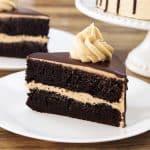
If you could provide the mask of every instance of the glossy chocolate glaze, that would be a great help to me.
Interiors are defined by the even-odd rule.
[[[37,59],[48,60],[58,62],[69,64],[82,66],[94,68],[100,70],[102,70],[113,73],[120,77],[126,77],[126,70],[125,66],[120,60],[117,56],[114,55],[111,61],[107,61],[95,63],[83,63],[77,60],[71,59],[69,55],[69,53],[34,53],[30,55],[29,54],[28,59],[36,58]]]

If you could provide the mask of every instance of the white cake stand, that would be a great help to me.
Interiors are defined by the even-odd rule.
[[[142,43],[132,51],[129,54],[126,60],[126,65],[128,69],[138,74],[148,77],[150,77],[150,21],[146,21],[134,19],[126,17],[117,16],[109,13],[103,12],[103,11],[96,8],[96,0],[76,0],[76,7],[83,13],[88,16],[98,20],[113,24],[127,27],[144,30],[148,30],[148,33],[146,37]]]

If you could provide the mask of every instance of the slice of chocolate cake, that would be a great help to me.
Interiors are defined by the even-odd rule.
[[[0,56],[15,57],[24,58],[28,55],[35,52],[47,52],[48,35],[49,27],[49,17],[40,13],[33,11],[29,9],[20,8],[16,8],[14,3],[12,2],[14,1],[7,1],[9,0],[0,2]]]
[[[26,79],[28,87],[30,91],[27,103],[28,106],[37,111],[42,112],[58,114],[77,118],[102,123],[109,124],[114,126],[123,127],[125,126],[126,98],[127,79],[126,78],[125,67],[115,55],[111,62],[87,63],[82,63],[76,60],[71,59],[68,53],[53,53],[49,54],[43,53],[35,53],[28,56],[27,62],[27,66]]]
[[[29,90],[27,105],[34,110],[41,112],[58,114],[72,117],[96,122],[103,123],[119,127],[125,127],[126,98],[127,81],[126,76],[125,70],[126,70],[124,65],[116,56],[112,56],[113,49],[110,45],[105,42],[101,33],[97,27],[92,24],[76,36],[75,41],[70,53],[50,53],[52,54],[44,53],[37,53],[29,55],[27,59],[27,64],[26,79]]]

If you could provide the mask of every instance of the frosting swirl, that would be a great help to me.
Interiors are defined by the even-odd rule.
[[[113,49],[110,45],[105,42],[103,37],[99,29],[93,23],[93,24],[92,24],[81,32],[76,35],[75,41],[73,46],[70,52],[70,55],[72,59],[76,59],[81,61],[82,62],[91,62],[95,63],[101,61],[110,60],[112,57]]]
[[[10,11],[16,9],[16,5],[15,0],[0,0],[0,12],[5,11]]]

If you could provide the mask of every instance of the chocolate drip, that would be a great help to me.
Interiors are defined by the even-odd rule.
[[[106,0],[106,2],[104,11],[105,13],[108,9],[109,0]]]
[[[96,0],[96,6],[98,6],[98,2],[100,1]]]
[[[103,1],[104,0],[96,0],[96,4],[97,6],[101,6]]]
[[[136,14],[137,4],[137,0],[133,0],[133,14]]]
[[[133,0],[133,14],[136,14],[137,6],[137,0]],[[116,10],[117,14],[119,14],[120,8],[120,0],[117,0],[117,6]],[[104,12],[106,12],[108,10],[109,0],[106,0]],[[103,2],[103,0],[97,1],[99,0],[95,1],[97,2],[97,5],[101,6]],[[99,3],[98,4],[98,2],[99,2]]]
[[[120,0],[117,0],[117,11],[116,9],[117,14],[119,14],[120,6]]]
[[[100,7],[102,4],[102,0],[100,0]]]

